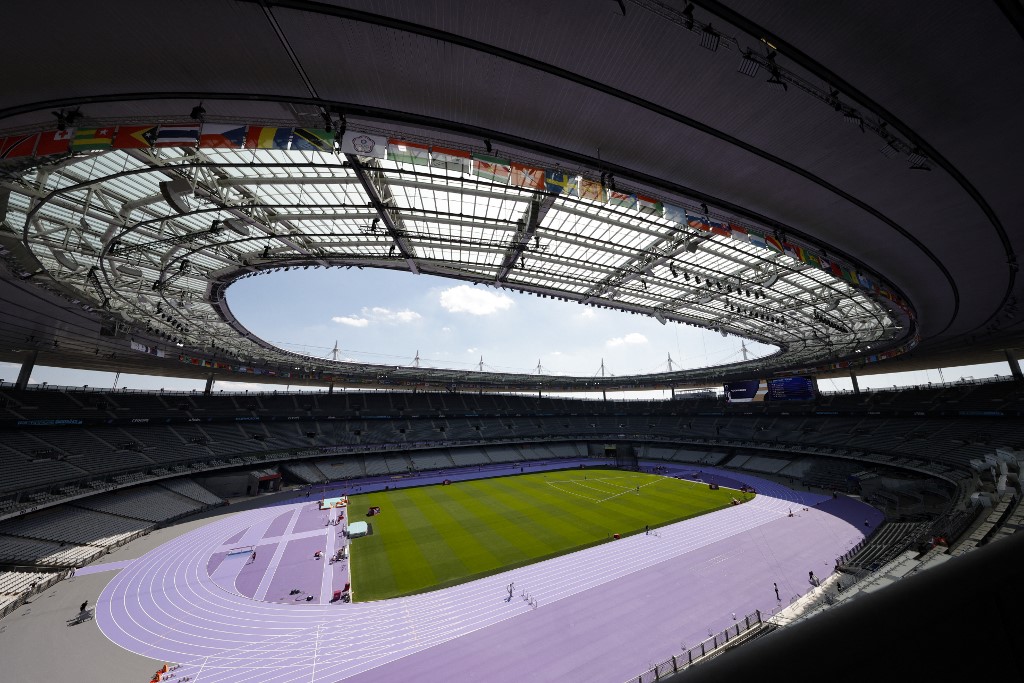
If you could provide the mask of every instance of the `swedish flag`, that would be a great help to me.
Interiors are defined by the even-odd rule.
[[[578,178],[575,174],[571,175],[559,170],[551,170],[545,170],[545,187],[547,191],[556,194],[563,194],[570,196],[579,197],[578,184]]]

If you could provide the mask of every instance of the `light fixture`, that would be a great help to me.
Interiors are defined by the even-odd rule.
[[[492,145],[491,141],[489,139],[485,139],[484,141],[485,147],[487,153],[490,154],[493,152]]]
[[[788,85],[782,80],[780,71],[778,68],[773,66],[771,70],[771,77],[765,82],[774,89],[784,91],[788,91]]]
[[[899,155],[900,151],[896,145],[895,146],[894,140],[889,139],[886,143],[879,151],[887,158],[894,158]]]
[[[159,184],[160,191],[168,205],[180,214],[184,214],[189,212],[190,208],[185,198],[193,194],[194,190],[189,181],[183,178],[175,178],[174,180],[161,182]]]
[[[703,29],[701,33],[701,46],[711,51],[717,51],[720,41],[720,37],[709,22]]]
[[[701,210],[705,217],[708,217],[708,213],[709,213],[708,207],[706,203],[702,202],[700,205]]]
[[[760,65],[756,59],[754,59],[752,51],[748,49],[742,58],[738,68],[738,72],[749,77],[755,77],[760,67]]]
[[[203,122],[205,118],[206,111],[203,107],[201,103],[196,106],[192,108],[190,115],[191,119],[196,121]]]
[[[693,16],[694,7],[692,3],[687,3],[682,12],[684,29],[692,30],[694,21]]]

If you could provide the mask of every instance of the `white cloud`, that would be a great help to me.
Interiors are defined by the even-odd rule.
[[[353,316],[336,316],[331,318],[333,322],[354,327],[367,327],[370,321],[365,318],[360,318]]]
[[[501,294],[495,294],[479,288],[466,285],[460,285],[443,291],[440,296],[440,305],[451,313],[469,313],[473,315],[487,315],[511,308],[513,302],[511,298]]]
[[[596,317],[596,313],[593,309],[587,308],[582,311],[579,315],[580,318],[585,319],[591,319]]]
[[[472,347],[467,349],[467,353],[475,354],[478,352],[478,348],[474,347]]]
[[[420,314],[414,311],[407,309],[399,311],[393,311],[387,308],[379,307],[364,307],[361,311],[361,315],[336,316],[332,318],[332,322],[361,328],[366,327],[371,323],[410,323],[423,318]]]
[[[361,313],[365,316],[369,316],[374,322],[386,322],[409,323],[421,319],[422,316],[417,312],[407,309],[399,311],[393,311],[389,309],[381,307],[375,307],[371,308],[363,308]]]
[[[451,332],[451,328],[446,326],[441,328],[441,331],[445,333],[449,333]]]
[[[621,337],[617,337],[610,339],[606,342],[606,346],[611,347],[616,347],[624,345],[635,345],[646,344],[649,340],[642,334],[633,332]]]

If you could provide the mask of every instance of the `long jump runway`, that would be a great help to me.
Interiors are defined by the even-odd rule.
[[[724,476],[756,486],[759,495],[751,502],[659,529],[657,535],[637,535],[435,592],[377,602],[322,604],[323,594],[310,602],[271,602],[249,598],[234,583],[246,562],[222,557],[229,546],[251,545],[280,563],[282,551],[274,545],[317,536],[315,528],[287,534],[283,514],[290,514],[287,531],[293,531],[299,516],[312,517],[317,503],[308,501],[241,512],[181,536],[128,564],[107,586],[96,603],[96,624],[113,643],[143,656],[183,666],[175,673],[197,683],[276,683],[399,680],[407,676],[425,682],[471,676],[501,683],[561,679],[620,682],[728,625],[730,613],[772,612],[777,606],[771,583],[777,582],[784,597],[806,593],[808,570],[823,578],[830,574],[834,560],[861,540],[880,520],[881,514],[860,502],[794,492],[766,480],[722,472]],[[318,578],[324,563],[303,555]],[[321,527],[324,542],[337,527]],[[516,593],[510,602],[506,586],[514,581]],[[322,586],[332,586],[326,569]],[[862,516],[871,528],[859,526]]]

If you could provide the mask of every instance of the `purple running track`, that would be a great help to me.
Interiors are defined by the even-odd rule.
[[[855,500],[796,492],[757,477],[720,472],[723,476],[755,486],[760,495],[748,503],[658,529],[658,536],[637,535],[443,590],[402,598],[367,603],[327,604],[287,601],[291,587],[319,594],[326,560],[312,560],[312,552],[340,527],[323,528],[322,511],[312,511],[323,533],[305,535],[299,524],[280,542],[288,542],[262,602],[218,586],[210,577],[211,560],[240,529],[266,530],[285,513],[300,508],[300,521],[311,519],[309,501],[237,513],[176,538],[131,563],[112,579],[97,602],[96,621],[105,635],[119,646],[154,659],[183,664],[179,674],[199,683],[277,683],[396,680],[406,676],[425,682],[475,677],[498,683],[556,679],[622,682],[680,649],[730,625],[729,614],[771,613],[777,606],[771,584],[776,581],[785,597],[806,593],[808,570],[823,578],[831,573],[834,560],[865,537],[864,518],[878,522],[877,511]],[[537,599],[536,609],[520,597],[521,590]],[[336,587],[341,566],[327,568]],[[505,602],[509,582],[516,585],[513,601]],[[221,582],[227,566],[213,569]],[[237,578],[235,583],[249,587],[252,580]],[[272,547],[260,548],[259,554],[271,555]]]

